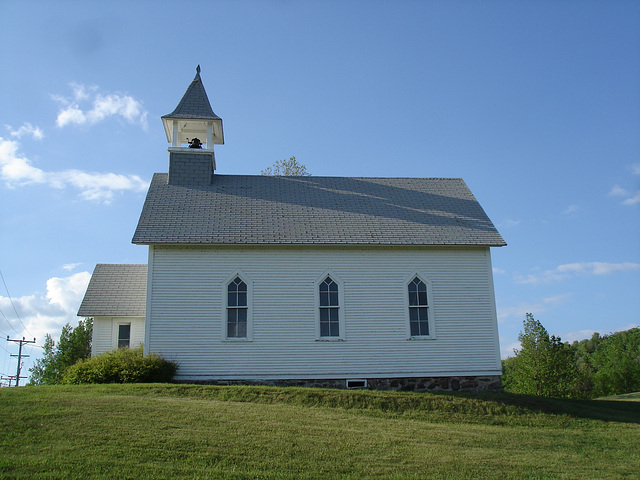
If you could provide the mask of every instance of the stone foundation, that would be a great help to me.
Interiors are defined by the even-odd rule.
[[[466,392],[493,392],[501,390],[500,376],[439,377],[391,378],[326,379],[248,380],[177,380],[176,383],[189,383],[215,385],[258,385],[288,387],[336,388],[343,389],[347,388],[347,381],[352,386],[348,388],[355,388],[375,390],[413,391],[420,392],[453,392],[457,391]],[[366,380],[366,386],[363,386],[362,380]]]

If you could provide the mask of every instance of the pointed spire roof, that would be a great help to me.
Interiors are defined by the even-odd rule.
[[[196,69],[196,76],[187,89],[175,110],[171,113],[160,118],[164,119],[204,119],[219,120],[220,118],[213,111],[200,76],[200,64]]]

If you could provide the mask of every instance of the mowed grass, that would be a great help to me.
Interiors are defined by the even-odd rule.
[[[154,479],[177,478],[193,479],[238,478],[292,479],[343,478],[442,478],[561,479],[638,478],[640,470],[640,402],[605,399],[590,401],[552,400],[503,394],[488,395],[434,394],[256,387],[220,387],[189,385],[99,385],[7,388],[0,389],[0,479]]]

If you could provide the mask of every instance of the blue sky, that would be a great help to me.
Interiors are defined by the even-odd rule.
[[[0,1],[0,267],[5,283],[0,286],[0,334],[42,340],[47,332],[57,337],[63,324],[78,322],[75,315],[95,263],[146,263],[147,248],[130,244],[152,172],[168,171],[167,143],[160,116],[173,110],[201,64],[203,80],[214,110],[224,120],[225,144],[215,149],[219,174],[256,174],[277,160],[294,155],[313,175],[463,177],[509,245],[492,251],[502,355],[512,353],[526,312],[532,312],[550,332],[570,341],[640,325],[640,3],[620,1],[506,2],[385,1],[91,2]],[[1,342],[0,374],[15,374],[15,344]],[[28,347],[25,369],[40,355],[40,348]]]

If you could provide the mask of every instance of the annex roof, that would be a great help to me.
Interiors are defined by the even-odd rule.
[[[364,245],[502,246],[506,244],[463,180],[454,178],[360,178],[304,176],[297,177],[275,176],[215,175],[210,186],[187,186],[169,185],[167,173],[155,173],[132,242],[138,244],[290,245]]]
[[[187,89],[179,103],[172,113],[163,116],[162,119],[221,119],[213,111],[200,76],[200,67],[198,66],[196,76]]]
[[[77,315],[86,317],[99,316],[144,316],[146,303],[147,265],[139,264],[97,264],[95,268]]]

